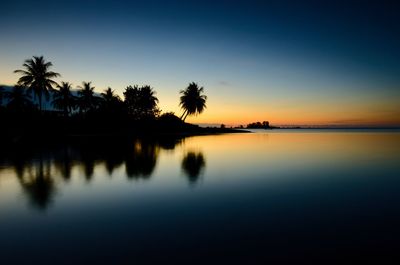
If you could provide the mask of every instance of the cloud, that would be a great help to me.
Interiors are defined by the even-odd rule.
[[[218,82],[219,85],[224,86],[231,86],[231,84],[229,82],[222,80]]]

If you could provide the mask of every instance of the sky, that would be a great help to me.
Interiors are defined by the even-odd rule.
[[[0,18],[0,84],[13,85],[20,77],[12,71],[21,68],[23,60],[42,55],[54,65],[52,69],[62,75],[55,81],[70,81],[75,88],[84,81],[92,81],[98,93],[110,86],[120,95],[128,85],[151,85],[157,93],[160,108],[164,112],[182,113],[179,107],[179,92],[191,82],[196,82],[205,89],[205,93],[208,97],[207,108],[201,115],[187,118],[189,122],[235,125],[267,120],[273,125],[400,126],[400,23],[398,17],[400,5],[393,1],[213,1],[206,0],[192,1],[115,1],[51,1],[3,0]]]

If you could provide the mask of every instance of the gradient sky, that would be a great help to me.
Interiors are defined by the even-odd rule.
[[[160,107],[164,112],[171,111],[179,114],[179,91],[193,81],[204,87],[209,98],[208,107],[202,115],[187,119],[191,123],[206,123],[245,124],[254,121],[268,120],[273,124],[328,125],[400,125],[400,5],[393,1],[212,1],[205,0],[193,1],[18,1],[2,0],[0,20],[0,84],[13,85],[19,78],[12,71],[21,67],[24,60],[34,55],[42,55],[54,64],[53,70],[63,75],[56,81],[70,81],[75,87],[83,81],[92,81],[98,92],[110,86],[120,95],[126,86],[132,84],[150,84],[157,92]]]

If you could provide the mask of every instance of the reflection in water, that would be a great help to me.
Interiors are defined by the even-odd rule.
[[[61,155],[59,160],[58,158],[54,163],[55,166],[58,172],[63,178],[65,180],[69,180],[71,177],[71,170],[73,165],[72,162],[72,156],[70,148],[66,147],[65,149],[64,147]]]
[[[63,264],[158,264],[167,260],[175,264],[183,264],[189,260],[198,263],[245,264],[249,263],[276,264],[398,264],[381,260],[387,257],[397,261],[400,215],[400,180],[398,176],[400,152],[400,133],[310,131],[297,133],[291,130],[280,130],[248,134],[230,134],[187,138],[179,148],[180,140],[165,140],[161,141],[99,138],[89,141],[80,136],[55,145],[46,142],[35,147],[23,145],[10,149],[0,148],[0,250],[2,264],[54,264],[55,260]],[[363,262],[360,258],[368,258],[372,262]]]
[[[149,179],[153,173],[156,166],[160,149],[172,150],[182,142],[182,138],[172,138],[155,140],[141,139],[110,141],[95,141],[79,138],[70,143],[54,146],[24,146],[16,147],[11,150],[0,150],[0,165],[12,166],[24,193],[31,203],[34,208],[44,210],[51,204],[52,200],[56,193],[56,189],[57,177],[61,177],[62,181],[69,181],[74,167],[79,168],[86,180],[90,181],[96,176],[95,169],[98,166],[103,166],[108,175],[112,176],[114,170],[123,165],[125,166],[125,171],[127,179]],[[184,168],[197,167],[189,159],[189,164]],[[189,175],[196,178],[196,169],[192,169],[187,172],[194,172]]]
[[[95,162],[94,158],[94,154],[83,152],[82,157],[81,164],[86,180],[89,181],[92,179],[94,171]]]
[[[157,158],[158,154],[158,147],[153,143],[146,142],[138,140],[134,142],[133,147],[131,147],[132,151],[127,156],[125,160],[126,172],[128,178],[135,178],[137,179],[142,178],[146,179],[150,177],[156,165]]]
[[[188,179],[191,184],[195,184],[198,181],[199,177],[202,173],[205,166],[205,161],[203,153],[199,152],[188,152],[185,156],[182,161],[182,169],[186,175]]]
[[[51,174],[50,163],[49,161],[44,162],[42,158],[39,158],[39,161],[26,168],[21,172],[22,174],[17,175],[21,186],[23,190],[29,199],[30,202],[33,207],[38,209],[43,210],[47,208],[51,202],[55,194],[55,184]]]

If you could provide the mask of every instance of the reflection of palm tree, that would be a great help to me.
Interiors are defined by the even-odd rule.
[[[122,164],[123,164],[124,160],[124,156],[120,149],[113,147],[114,148],[109,148],[105,150],[104,155],[104,164],[109,176],[111,176],[114,170]]]
[[[188,152],[185,156],[182,161],[182,168],[189,180],[189,182],[194,183],[197,181],[205,166],[205,161],[204,157],[202,153]]]
[[[206,108],[206,104],[207,96],[201,94],[205,91],[203,87],[199,87],[196,83],[193,82],[189,84],[189,86],[184,90],[179,91],[182,95],[180,98],[180,105],[181,107],[184,111],[181,117],[182,118],[184,122],[185,120],[188,115],[192,115],[201,114],[204,110]]]
[[[44,60],[43,56],[38,57],[33,55],[33,59],[26,59],[23,65],[24,70],[16,70],[13,72],[23,74],[18,81],[18,84],[26,87],[34,93],[35,97],[38,97],[39,101],[39,107],[42,111],[42,95],[47,99],[49,98],[49,91],[53,91],[53,86],[57,85],[56,81],[51,80],[61,75],[59,74],[48,70],[53,64]]]
[[[25,109],[33,106],[31,100],[30,102],[30,97],[26,92],[26,90],[21,86],[17,85],[9,92],[5,92],[5,96],[8,100],[8,102],[7,107],[13,110],[23,110]]]
[[[89,153],[83,155],[82,158],[82,166],[84,171],[84,175],[87,181],[90,181],[92,178],[94,173],[95,161],[94,154],[93,154],[89,152]]]
[[[109,176],[111,176],[115,168],[116,168],[122,164],[123,163],[123,159],[122,161],[114,158],[115,157],[110,156],[104,161],[105,167]]]
[[[78,91],[79,99],[79,103],[80,111],[84,113],[86,113],[96,108],[99,102],[99,98],[94,95],[94,87],[91,86],[91,82],[84,82],[83,81],[82,86],[80,91]]]
[[[171,137],[173,136],[170,136],[166,137],[162,137],[157,140],[157,143],[162,149],[167,150],[173,150],[175,149],[177,145],[181,145],[184,140],[185,139],[181,137],[183,136]]]
[[[33,206],[38,209],[42,210],[46,209],[51,202],[53,197],[55,193],[55,184],[51,176],[50,171],[50,165],[47,165],[45,169],[44,167],[42,158],[40,158],[39,164],[34,166],[34,171],[31,170],[27,177],[28,178],[20,178],[20,183],[24,191],[29,198]]]
[[[72,167],[73,165],[69,148],[65,147],[64,146],[63,151],[61,157],[57,158],[54,163],[56,168],[59,172],[63,178],[65,180],[69,180],[71,176]]]
[[[22,179],[24,176],[27,166],[27,162],[25,157],[19,157],[14,159],[13,160],[13,165],[14,171],[17,177],[17,178]]]
[[[158,148],[155,144],[149,143],[145,143],[141,141],[135,141],[132,151],[128,153],[125,162],[126,169],[126,173],[129,178],[139,178],[141,177],[146,178],[150,177],[154,170],[156,164],[158,153]]]
[[[71,90],[71,84],[67,82],[61,82],[61,85],[58,85],[59,90],[56,90],[53,97],[54,98],[52,103],[54,107],[58,109],[63,111],[65,117],[67,117],[72,110],[75,106],[76,100],[75,96],[72,95]]]

